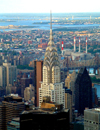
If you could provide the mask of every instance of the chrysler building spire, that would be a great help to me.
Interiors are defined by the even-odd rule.
[[[54,40],[53,39],[52,28],[52,12],[50,10],[50,41]]]
[[[50,12],[50,39],[48,43],[48,47],[46,49],[45,57],[44,57],[44,66],[48,66],[50,68],[50,72],[53,66],[59,66],[60,67],[60,64],[58,59],[57,49],[56,48],[53,40],[53,34],[52,34],[52,13]],[[50,73],[51,73],[51,72]]]
[[[50,46],[54,46],[53,38],[52,27],[52,12],[50,10],[50,40],[48,44]]]

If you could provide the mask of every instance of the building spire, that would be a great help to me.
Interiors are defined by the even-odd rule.
[[[50,11],[50,28],[52,31],[52,11]]]
[[[50,11],[50,41],[54,40],[53,39],[52,28],[52,11]]]

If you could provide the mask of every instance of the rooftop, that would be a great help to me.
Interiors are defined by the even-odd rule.
[[[61,112],[68,112],[69,109],[65,109],[61,111],[53,111],[49,109],[42,109],[38,108],[40,109],[28,110],[30,111],[24,111],[20,114],[26,114],[30,113],[39,114],[55,114]]]
[[[89,111],[97,113],[100,113],[100,107],[98,108],[87,109],[84,111]]]

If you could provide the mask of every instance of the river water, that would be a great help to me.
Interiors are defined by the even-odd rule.
[[[97,96],[100,97],[100,85],[94,84],[94,87],[97,88]]]
[[[20,26],[18,25],[24,26],[22,25],[30,26],[34,26],[33,30],[34,29],[43,29],[48,30],[50,29],[50,25],[48,24],[41,24],[43,22],[50,22],[49,15],[50,14],[1,14],[0,16],[0,20],[4,20],[4,21],[1,22],[1,21],[0,22],[0,26],[6,26],[11,25]],[[100,25],[100,24],[95,24],[79,25],[68,24],[61,25],[63,24],[59,25],[61,24],[53,24],[53,29],[60,28],[68,27],[72,28],[76,28],[80,27],[81,28],[86,27],[84,28],[91,27],[99,27]],[[53,17],[54,19],[65,18],[65,15],[67,18],[66,14],[59,14],[57,15],[56,13],[55,17]],[[89,17],[74,17],[74,19],[78,19],[80,20],[85,19],[89,19]],[[19,29],[0,29],[0,31],[4,31],[15,30],[21,30]],[[27,29],[30,30],[33,28],[23,28],[23,30]],[[39,24],[33,24],[37,22],[41,23]],[[70,20],[72,19],[71,17]]]

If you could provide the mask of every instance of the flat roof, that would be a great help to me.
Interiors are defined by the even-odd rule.
[[[98,108],[87,109],[84,111],[89,111],[93,112],[100,113],[100,107]]]
[[[36,113],[39,114],[56,114],[56,111],[51,111],[48,109],[43,109],[39,108],[38,110],[32,110],[26,111],[24,110],[21,114]],[[70,109],[65,109],[61,111],[58,111],[58,113],[61,112],[68,112],[69,110]]]

